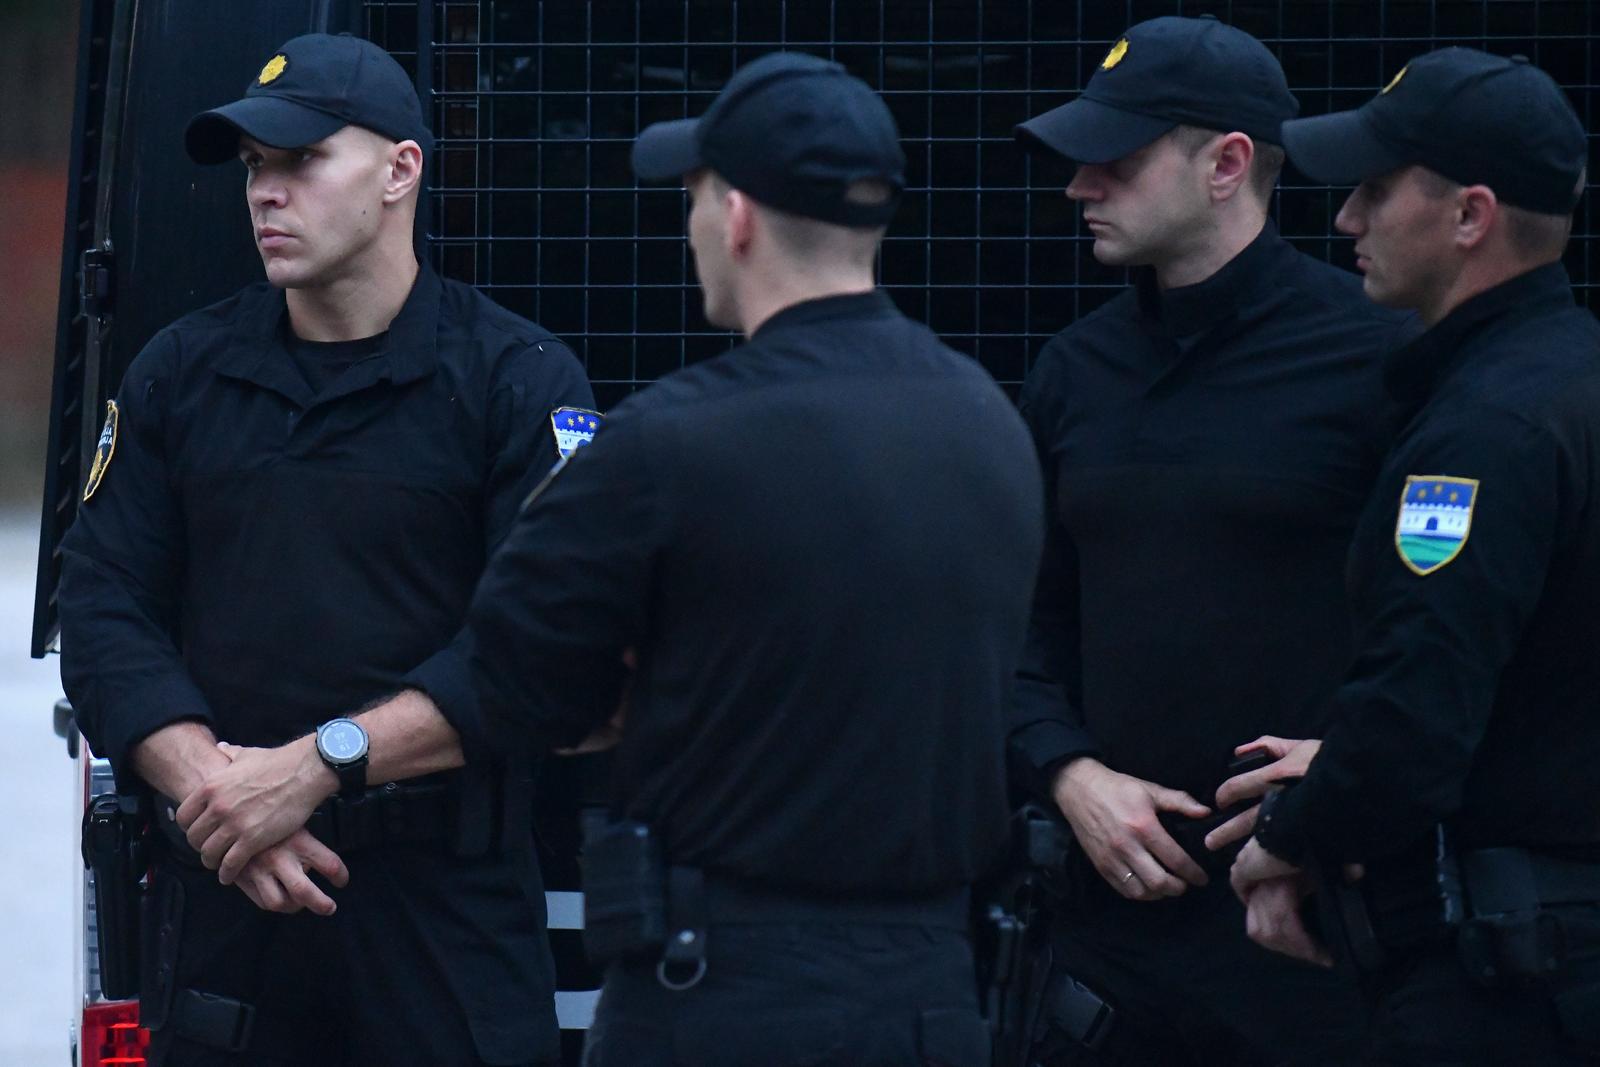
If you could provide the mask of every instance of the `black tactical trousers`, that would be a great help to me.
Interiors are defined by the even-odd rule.
[[[1485,1067],[1513,1064],[1538,1064],[1542,1067],[1600,1063],[1600,905],[1554,908],[1565,924],[1567,963],[1552,978],[1491,988],[1474,983],[1460,962],[1453,939],[1406,953],[1385,969],[1367,978],[1364,986],[1373,1007],[1369,1063],[1390,1065],[1415,1064]]]
[[[1243,910],[1223,877],[1174,899],[1149,903],[1127,901],[1092,874],[1093,882],[1084,881],[1074,905],[1057,917],[1052,934],[1056,965],[1109,1003],[1117,1013],[1105,1044],[1094,1053],[1059,1038],[1051,1042],[1047,1066],[1090,1065],[1193,1067],[1276,1065],[1340,1065],[1360,1062],[1366,1011],[1355,982],[1348,977],[1271,953],[1247,940]]]
[[[553,1005],[553,969],[544,928],[544,900],[533,856],[454,858],[443,847],[387,845],[343,855],[351,876],[347,888],[331,891],[339,909],[329,918],[303,912],[285,917],[258,910],[237,887],[219,886],[215,873],[165,856],[157,862],[143,920],[141,1019],[152,1028],[150,1067],[365,1067],[372,1064],[428,1064],[435,1067],[556,1063],[560,1054]]]
[[[968,939],[956,931],[915,926],[798,924],[711,925],[706,941],[706,971],[700,983],[678,992],[659,983],[653,962],[620,962],[610,965],[584,1056],[585,1067],[797,1067],[801,1065],[847,1065],[851,1067],[987,1067],[990,1041],[977,1005],[972,954]]]

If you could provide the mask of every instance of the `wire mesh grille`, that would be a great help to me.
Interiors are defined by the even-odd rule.
[[[1529,57],[1563,84],[1589,129],[1595,108],[1593,5],[1579,0],[1269,0],[1265,2],[1029,2],[1025,0],[489,0],[394,3],[366,3],[367,32],[418,75],[438,138],[426,225],[435,264],[568,340],[585,361],[602,406],[675,368],[727,348],[734,338],[705,323],[684,238],[686,200],[681,188],[638,185],[627,163],[633,137],[650,122],[701,114],[735,67],[771,50],[797,49],[837,60],[884,95],[899,124],[909,163],[907,195],[882,249],[880,280],[902,308],[981,361],[1004,385],[1018,384],[1042,342],[1125,284],[1125,273],[1096,263],[1078,216],[1061,194],[1067,170],[1021,153],[1011,138],[1015,123],[1070,99],[1126,25],[1160,14],[1213,14],[1256,35],[1279,55],[1305,115],[1358,106],[1411,58],[1433,48],[1459,43]],[[1349,267],[1351,248],[1330,226],[1344,192],[1311,183],[1289,169],[1274,207],[1284,234],[1307,251]],[[1585,197],[1567,260],[1582,299],[1593,303],[1591,212]]]

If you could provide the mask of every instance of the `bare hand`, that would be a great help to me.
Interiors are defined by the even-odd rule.
[[[1084,756],[1068,763],[1057,775],[1053,798],[1071,826],[1076,838],[1101,876],[1122,895],[1135,901],[1180,896],[1188,887],[1208,884],[1207,875],[1159,823],[1158,812],[1171,811],[1193,818],[1204,818],[1210,810],[1186,793],[1113,771],[1098,761]]]
[[[1284,780],[1303,777],[1320,747],[1321,740],[1291,740],[1265,735],[1235,749],[1235,754],[1240,756],[1257,751],[1264,751],[1275,757],[1275,762],[1228,779],[1217,789],[1216,802],[1219,810],[1224,810],[1242,801],[1263,796],[1271,787]],[[1254,830],[1259,804],[1228,820],[1208,833],[1204,841],[1208,849],[1215,851],[1248,837]]]
[[[219,882],[230,885],[254,856],[303,827],[316,806],[338,789],[337,776],[321,762],[309,737],[275,749],[243,748],[219,742],[219,748],[232,759],[230,765],[215,772],[180,805],[175,815],[190,844],[199,852],[206,867],[219,871]]]
[[[288,914],[307,909],[318,915],[331,916],[336,909],[336,903],[307,876],[308,871],[317,871],[336,887],[341,888],[348,884],[349,876],[347,868],[337,855],[302,827],[284,840],[263,850],[247,863],[239,873],[236,884],[257,907],[267,911]]]
[[[1311,880],[1305,872],[1268,852],[1253,838],[1241,852],[1229,874],[1234,891],[1246,908],[1246,931],[1252,940],[1271,950],[1324,967],[1333,967],[1333,961],[1328,950],[1311,936],[1300,915],[1301,903],[1315,891]]]

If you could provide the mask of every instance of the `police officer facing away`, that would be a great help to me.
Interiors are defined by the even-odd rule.
[[[709,320],[744,334],[743,346],[669,376],[615,408],[593,444],[574,455],[523,510],[474,599],[469,626],[485,703],[513,735],[570,747],[604,727],[629,680],[623,650],[638,650],[616,761],[613,809],[585,840],[586,939],[608,966],[585,1060],[592,1065],[987,1064],[988,1038],[977,1007],[967,929],[967,888],[1000,854],[1004,836],[1003,701],[1021,642],[1043,529],[1037,467],[1023,425],[1003,393],[974,361],[947,348],[873,287],[873,260],[903,184],[904,157],[884,103],[840,66],[800,54],[774,54],[740,68],[701,118],[653,125],[636,142],[634,166],[643,179],[684,178],[692,202],[688,236]]]
[[[380,48],[350,36],[291,39],[266,63],[241,100],[195,118],[186,140],[198,163],[243,160],[246,198],[267,280],[168,326],[130,365],[108,417],[77,520],[66,539],[61,596],[64,683],[94,749],[110,758],[122,790],[153,789],[160,829],[147,912],[141,1010],[155,1064],[513,1064],[556,1059],[558,1051],[541,889],[529,825],[529,759],[468,744],[478,712],[464,646],[452,643],[483,565],[533,483],[558,460],[551,409],[593,404],[579,364],[559,340],[416,261],[411,240],[428,133],[410,80]],[[466,762],[466,769],[401,786],[366,787]]]
[[[1238,746],[1262,733],[1313,723],[1346,664],[1351,641],[1340,577],[1349,536],[1388,440],[1378,360],[1399,319],[1366,304],[1354,277],[1292,250],[1267,217],[1282,154],[1280,125],[1298,111],[1276,58],[1256,39],[1215,19],[1163,17],[1135,25],[1112,47],[1080,98],[1019,126],[1022,143],[1078,164],[1066,195],[1080,204],[1100,262],[1133,268],[1133,286],[1053,339],[1039,355],[1020,400],[1045,470],[1049,526],[1030,633],[1014,699],[1010,752],[1017,783],[1063,812],[1081,848],[1075,896],[1061,904],[1052,940],[1056,963],[1115,1010],[1113,1030],[1095,1055],[1078,1046],[1095,1036],[1064,1023],[1038,1053],[1048,1062],[1232,1063],[1349,1061],[1358,1045],[1359,1002],[1350,982],[1264,953],[1239,934],[1240,909],[1201,839],[1213,819],[1209,801]],[[1089,996],[1058,981],[1046,1006],[1064,1020],[1096,1018],[1099,1008],[1054,1001]]]
[[[1417,58],[1363,108],[1287,125],[1286,143],[1297,166],[1322,181],[1359,184],[1338,215],[1338,229],[1353,236],[1368,295],[1382,304],[1417,309],[1429,330],[1387,361],[1389,387],[1420,409],[1400,435],[1360,522],[1350,558],[1350,592],[1360,627],[1359,655],[1337,698],[1331,725],[1300,783],[1270,797],[1231,875],[1248,906],[1251,937],[1294,956],[1327,959],[1296,912],[1314,866],[1329,870],[1318,896],[1359,894],[1366,923],[1321,930],[1365,966],[1375,1001],[1374,1059],[1392,1063],[1566,1063],[1600,1056],[1600,822],[1591,781],[1600,753],[1600,510],[1600,325],[1576,304],[1561,262],[1584,173],[1587,138],[1568,100],[1549,77],[1525,61],[1452,47]]]

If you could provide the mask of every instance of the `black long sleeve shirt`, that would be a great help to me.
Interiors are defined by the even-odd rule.
[[[743,347],[671,375],[609,412],[605,428],[532,498],[489,568],[468,618],[484,703],[512,735],[572,745],[611,715],[624,688],[623,650],[636,647],[638,660],[615,764],[615,810],[655,826],[672,861],[790,890],[881,894],[924,893],[971,883],[998,854],[1004,841],[1004,704],[1022,639],[1043,527],[1038,467],[1015,409],[982,368],[900,314],[884,294],[870,293],[807,301],[777,313]]]
[[[1575,305],[1566,271],[1557,263],[1528,272],[1465,302],[1389,362],[1389,379],[1397,395],[1424,403],[1394,445],[1359,525],[1350,560],[1350,590],[1359,626],[1359,656],[1338,694],[1324,743],[1303,782],[1285,796],[1261,843],[1275,854],[1300,862],[1309,853],[1329,862],[1370,861],[1411,846],[1444,819],[1465,847],[1542,846],[1600,857],[1600,807],[1594,803],[1593,773],[1600,760],[1600,434],[1600,323]]]
[[[510,524],[523,497],[558,458],[550,411],[561,406],[593,406],[581,366],[564,344],[462,284],[441,280],[425,265],[380,349],[314,392],[290,356],[284,295],[263,282],[162,330],[131,364],[118,391],[115,441],[101,478],[66,537],[60,598],[63,681],[89,742],[129,785],[131,747],[158,728],[183,719],[207,723],[225,740],[252,745],[277,745],[408,685],[428,691],[460,734],[471,761],[488,753],[458,629],[488,553]]]
[[[1211,800],[1236,746],[1266,732],[1301,737],[1320,725],[1322,707],[1349,663],[1351,625],[1341,579],[1348,543],[1394,424],[1381,383],[1381,357],[1402,321],[1365,301],[1356,278],[1293,250],[1269,222],[1260,236],[1213,276],[1196,285],[1159,291],[1149,270],[1135,272],[1136,284],[1047,344],[1025,386],[1021,403],[1045,470],[1050,525],[1029,635],[1012,709],[1011,758],[1019,785],[1047,796],[1053,771],[1075,756],[1095,756],[1117,770]]]

